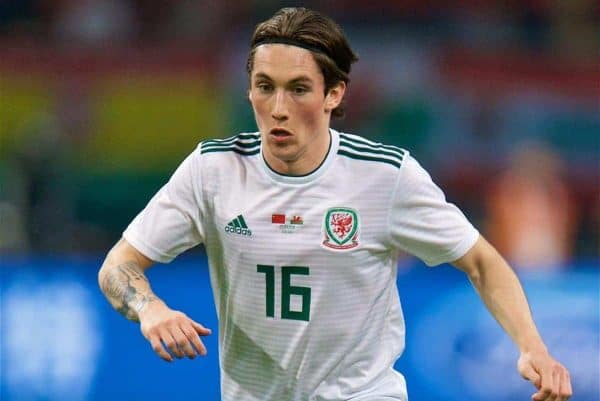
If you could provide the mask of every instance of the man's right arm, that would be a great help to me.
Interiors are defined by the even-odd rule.
[[[166,349],[179,358],[186,356],[193,359],[197,354],[206,355],[206,350],[199,337],[209,335],[210,331],[181,312],[170,309],[166,304],[153,293],[148,280],[144,273],[154,262],[141,253],[122,238],[109,252],[99,272],[98,277],[100,288],[112,306],[127,319],[141,323],[141,332],[151,344],[153,349],[162,359],[171,362],[173,359]]]
[[[139,313],[148,303],[160,301],[152,291],[144,273],[154,262],[138,251],[122,238],[117,243],[108,254],[98,274],[99,285],[102,291],[115,310],[131,321],[139,322]]]

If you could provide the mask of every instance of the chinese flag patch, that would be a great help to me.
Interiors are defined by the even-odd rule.
[[[283,214],[273,214],[272,217],[272,224],[285,224],[285,215]]]

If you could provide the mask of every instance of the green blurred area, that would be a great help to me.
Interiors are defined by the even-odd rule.
[[[33,77],[31,76],[9,76],[3,73],[0,77],[0,156],[3,160],[19,145],[19,141],[27,140],[24,137],[28,131],[28,126],[31,122],[36,120],[42,113],[47,113],[52,107],[52,96],[50,92],[49,83],[47,79]]]
[[[92,96],[94,100],[94,116],[93,131],[89,142],[81,148],[80,163],[84,168],[95,171],[114,172],[133,170],[147,172],[163,172],[171,169],[203,139],[224,136],[224,123],[227,114],[219,91],[209,86],[200,80],[168,78],[170,79],[148,80],[133,79],[127,81],[115,80],[95,85]]]
[[[127,171],[163,173],[169,170],[203,139],[224,136],[228,112],[220,91],[199,79],[170,77],[162,79],[146,78],[108,78],[93,84],[85,96],[90,105],[89,120],[85,122],[89,129],[84,138],[66,138],[64,142],[77,141],[77,150],[68,158],[75,168],[92,172],[117,173]],[[49,80],[15,76],[11,77],[3,76],[0,80],[0,153],[4,159],[21,148],[37,146],[36,142],[45,130],[53,130],[52,124],[56,124],[57,94]]]
[[[0,85],[0,201],[16,203],[35,224],[66,225],[76,221],[78,227],[71,230],[70,236],[75,238],[74,247],[88,247],[83,243],[97,232],[110,236],[121,232],[126,224],[139,212],[185,156],[202,140],[229,135],[227,124],[229,113],[221,91],[197,77],[105,77],[83,85],[85,90],[65,88],[49,78],[3,74]],[[40,204],[48,204],[63,210],[53,216],[28,210]],[[45,241],[42,229],[39,236],[31,240]]]

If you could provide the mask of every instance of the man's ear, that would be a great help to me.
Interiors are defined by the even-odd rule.
[[[252,92],[250,88],[248,88],[247,91],[247,99],[251,104],[252,102]]]
[[[344,96],[346,88],[346,83],[343,81],[339,81],[335,86],[330,89],[326,96],[325,101],[325,111],[330,112],[340,105]]]

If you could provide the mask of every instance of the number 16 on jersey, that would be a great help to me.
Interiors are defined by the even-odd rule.
[[[309,275],[309,268],[304,266],[281,266],[281,319],[310,321],[311,292],[311,288],[300,286],[291,286],[291,279],[292,275]],[[265,274],[266,296],[266,317],[275,317],[275,266],[258,264],[256,272]],[[301,301],[302,307],[300,311],[291,310],[291,302],[292,294],[301,297]]]

